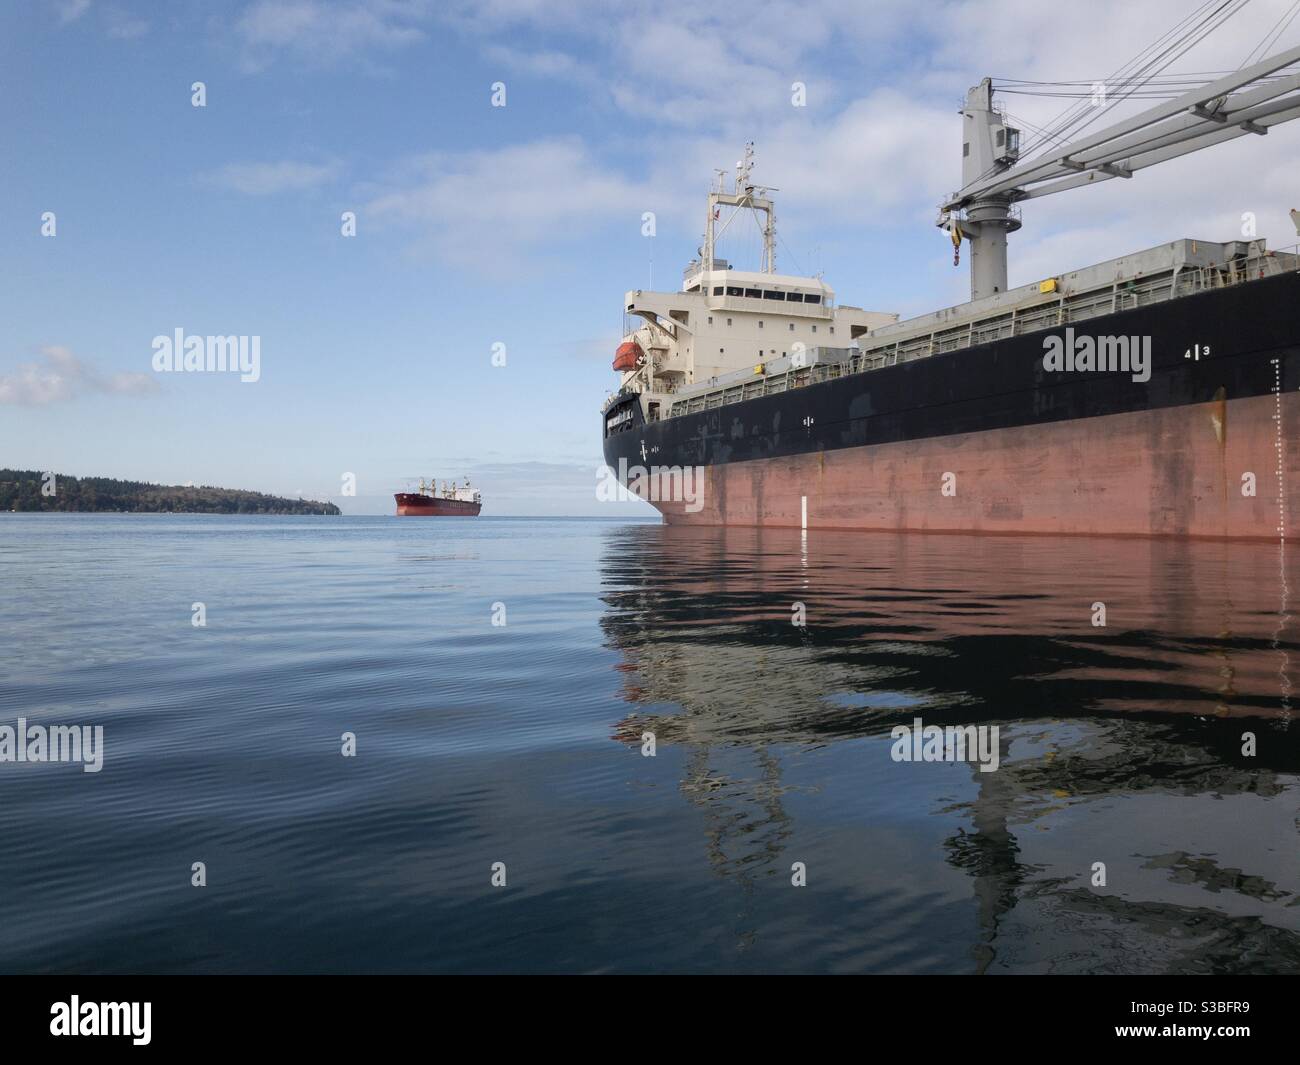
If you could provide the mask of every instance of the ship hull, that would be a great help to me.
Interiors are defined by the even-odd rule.
[[[395,496],[398,516],[449,517],[477,517],[481,510],[481,503],[429,497],[415,493],[400,493]]]
[[[1131,373],[1045,370],[1043,340],[1061,329],[1020,336],[647,424],[631,398],[631,415],[605,437],[605,460],[614,469],[698,468],[694,497],[662,490],[652,501],[669,523],[991,533],[1110,534],[1276,540],[1300,530],[1300,416],[1300,276],[1289,274],[1072,324],[1076,335],[1151,337],[1151,379],[1134,382]],[[607,412],[607,427],[619,413],[617,404]],[[1188,357],[1198,346],[1208,357]]]

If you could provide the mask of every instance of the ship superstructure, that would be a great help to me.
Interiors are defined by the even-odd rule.
[[[721,171],[709,193],[704,238],[699,255],[686,266],[680,292],[630,291],[625,298],[625,317],[636,326],[625,334],[612,366],[621,373],[620,392],[641,395],[644,418],[653,422],[666,414],[675,396],[693,387],[706,387],[738,371],[753,372],[756,366],[822,345],[848,346],[874,328],[897,321],[897,315],[837,304],[833,289],[820,278],[776,273],[775,207],[769,189],[752,183],[753,147],[751,143],[729,183]],[[762,217],[763,251],[760,270],[740,271],[715,255],[718,238],[747,213]]]

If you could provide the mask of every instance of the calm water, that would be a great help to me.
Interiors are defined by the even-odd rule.
[[[1,723],[103,724],[107,755],[98,775],[68,764],[0,764],[0,971],[503,971],[1300,972],[1300,861],[1296,548],[1229,544],[698,530],[592,521],[9,515],[0,518]],[[1000,726],[1001,767],[892,761],[890,729],[914,720]],[[206,862],[208,886],[190,887],[192,862]],[[340,756],[343,732],[357,734],[357,757]],[[1092,863],[1105,862],[1107,886],[1091,887]],[[490,885],[492,863],[506,863],[506,887]],[[791,886],[792,863],[806,864],[807,887]],[[193,602],[206,604],[207,627],[191,625]],[[641,756],[642,733],[657,736],[656,757]],[[1242,732],[1256,734],[1258,754],[1242,756]],[[1107,626],[1092,625],[1093,602],[1106,603]],[[793,603],[805,604],[807,626],[791,625]]]

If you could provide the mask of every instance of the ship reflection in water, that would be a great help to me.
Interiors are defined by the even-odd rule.
[[[1079,972],[1272,972],[1300,970],[1300,826],[1297,822],[1296,638],[1294,548],[1238,543],[1042,537],[1027,538],[638,527],[609,532],[602,561],[605,642],[620,653],[628,711],[613,738],[634,748],[653,732],[658,752],[637,778],[647,788],[672,780],[693,812],[713,872],[735,890],[735,935],[742,950],[779,926],[790,968],[873,971]],[[982,773],[974,763],[894,761],[891,729],[923,724],[998,726],[998,769]],[[795,862],[806,865],[807,887],[791,886]],[[1254,735],[1255,755],[1243,755],[1244,733]],[[806,610],[806,626],[792,625],[798,603]]]

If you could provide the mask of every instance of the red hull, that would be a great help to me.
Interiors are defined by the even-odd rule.
[[[736,462],[706,468],[701,505],[692,511],[681,502],[655,502],[669,524],[801,527],[805,499],[807,527],[904,531],[1178,536],[1272,540],[1300,535],[1300,404],[1300,395],[1266,396],[833,451],[769,460]],[[1243,473],[1255,474],[1255,495],[1242,494]],[[955,495],[941,493],[944,474],[955,473]]]
[[[399,493],[395,495],[398,516],[421,516],[474,517],[480,513],[481,503],[430,497],[416,493]]]

